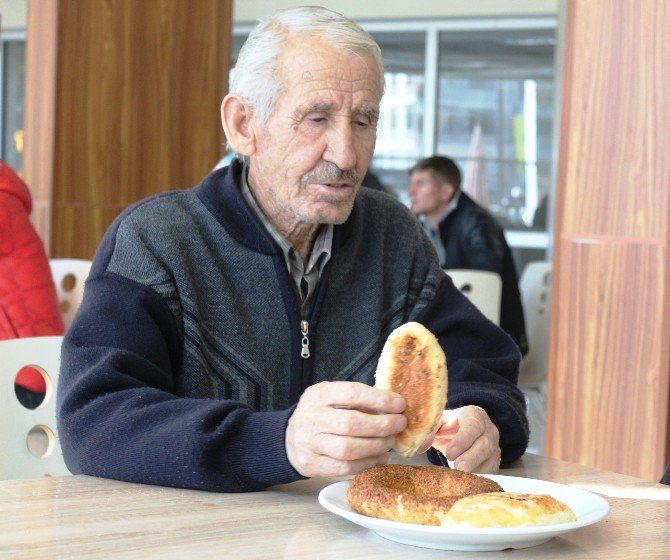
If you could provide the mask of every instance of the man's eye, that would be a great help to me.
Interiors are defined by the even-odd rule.
[[[312,123],[318,124],[325,123],[327,119],[325,116],[321,115],[309,115],[308,117],[307,115],[307,120]]]
[[[363,128],[367,127],[371,125],[371,123],[370,119],[363,117],[359,117],[354,120],[355,125],[359,127]]]

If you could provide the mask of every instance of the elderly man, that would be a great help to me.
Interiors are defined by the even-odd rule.
[[[229,143],[241,158],[211,174],[194,190],[161,194],[132,206],[115,221],[98,249],[79,313],[64,342],[58,398],[59,430],[65,459],[71,471],[138,482],[221,491],[249,491],[313,476],[343,476],[386,461],[395,436],[406,427],[402,397],[372,388],[375,366],[385,339],[394,327],[411,320],[423,323],[438,337],[449,359],[449,407],[436,434],[424,443],[433,462],[455,461],[456,468],[492,472],[523,454],[528,438],[523,397],[515,386],[519,356],[513,342],[467,302],[441,271],[434,249],[409,211],[388,195],[359,187],[374,151],[379,106],[384,87],[380,49],[360,27],[340,15],[317,7],[283,11],[258,25],[240,52],[231,92],[222,103],[222,120]]]

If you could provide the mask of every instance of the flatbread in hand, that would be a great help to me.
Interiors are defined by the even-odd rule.
[[[432,333],[421,324],[414,322],[408,322],[395,329],[389,336],[382,351],[375,374],[375,387],[400,394],[405,398],[406,406],[404,413],[407,418],[407,428],[396,436],[395,450],[404,457],[409,458],[415,454],[421,444],[435,428],[439,422],[446,404],[447,388],[447,369],[445,355],[438,341]]]

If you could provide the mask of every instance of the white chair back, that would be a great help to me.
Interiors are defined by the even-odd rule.
[[[89,274],[92,262],[88,260],[78,259],[50,259],[51,270],[56,289],[62,317],[66,328],[70,326],[83,297],[84,287],[85,281]]]
[[[519,284],[525,315],[529,347],[529,351],[520,363],[519,385],[525,395],[530,432],[530,438],[527,452],[543,454],[545,441],[546,407],[546,381],[548,365],[550,320],[551,282],[552,263],[544,261],[530,262],[523,270]]]
[[[450,276],[458,289],[467,296],[470,300],[489,320],[498,325],[500,321],[500,313],[502,289],[502,281],[500,276],[496,273],[490,271],[459,269],[447,269],[445,272]]]
[[[30,478],[45,475],[56,476],[70,474],[63,460],[56,427],[55,394],[60,363],[61,335],[50,337],[35,337],[0,341],[0,435],[0,443],[2,450],[0,461],[0,479]],[[26,408],[19,400],[15,391],[15,375],[25,366],[31,366],[42,374],[46,383],[46,392],[41,404],[35,409]]]
[[[549,337],[552,263],[547,261],[530,262],[524,269],[520,279],[520,290],[525,316],[529,348],[529,353],[521,360],[519,382],[520,386],[532,386],[544,382],[547,376]]]

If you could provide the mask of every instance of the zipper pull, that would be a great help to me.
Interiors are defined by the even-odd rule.
[[[302,320],[300,324],[300,329],[302,334],[302,338],[301,345],[302,343],[301,357],[305,359],[310,357],[309,345],[308,330],[309,325],[307,320]]]

